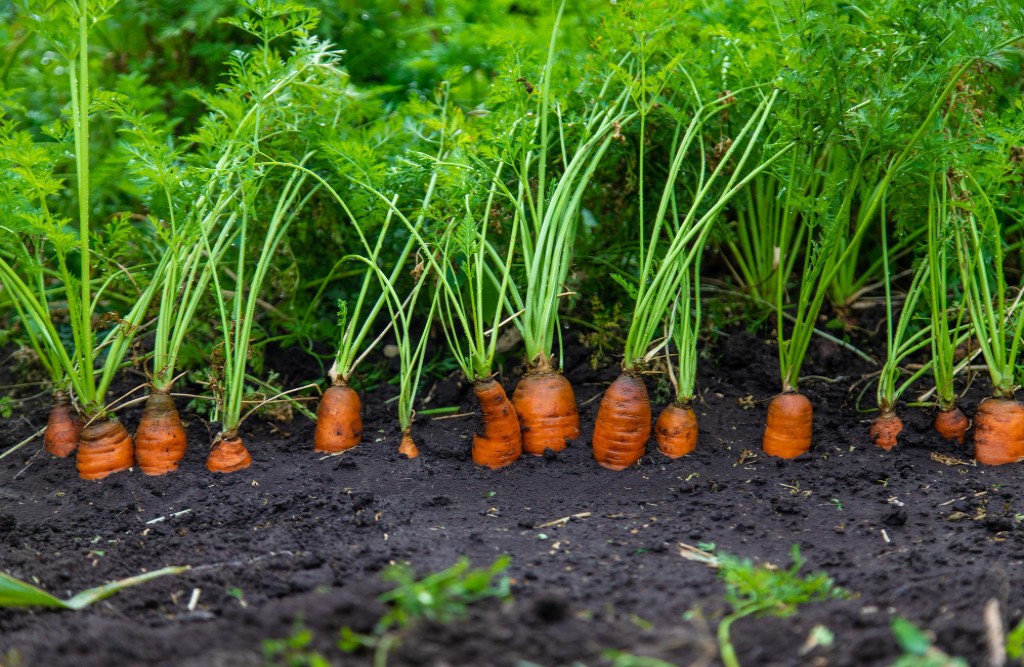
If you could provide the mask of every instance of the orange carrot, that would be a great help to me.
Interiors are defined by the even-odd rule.
[[[897,440],[904,427],[902,420],[892,410],[883,410],[882,414],[872,422],[869,432],[870,437],[873,443],[888,452],[898,444]]]
[[[678,402],[670,405],[663,409],[655,425],[655,436],[661,453],[671,458],[678,458],[692,452],[696,447],[698,435],[698,425],[695,413],[689,404]]]
[[[92,480],[102,479],[113,473],[129,469],[133,464],[133,446],[132,439],[123,425],[114,415],[107,418],[99,418],[83,428],[80,434],[80,442],[77,455],[77,468],[81,478]]]
[[[519,423],[516,411],[501,385],[492,378],[474,382],[473,389],[481,409],[483,424],[483,434],[475,433],[473,438],[472,457],[474,463],[496,469],[509,465],[519,458],[522,452],[522,442]]]
[[[143,473],[152,476],[161,475],[178,470],[178,463],[184,456],[186,448],[186,433],[173,400],[166,391],[153,390],[147,399],[144,411],[135,436],[135,452],[136,462]]]
[[[419,455],[419,450],[411,435],[411,428],[408,428],[403,431],[399,449],[399,453],[404,455],[410,459],[417,458]]]
[[[82,422],[77,412],[73,407],[67,394],[62,391],[55,391],[52,396],[52,405],[49,415],[44,440],[46,450],[53,455],[63,458],[71,454],[78,446]]]
[[[572,387],[568,380],[560,373],[542,365],[540,369],[526,372],[514,391],[512,401],[521,424],[523,451],[535,455],[542,455],[546,449],[561,451],[567,446],[567,441],[579,437],[580,432],[578,411]]]
[[[609,469],[619,471],[636,463],[643,455],[651,433],[651,409],[646,386],[638,374],[626,370],[607,389],[600,404],[592,439],[593,454],[599,464]]]
[[[350,449],[360,443],[362,438],[361,403],[357,392],[342,381],[338,381],[323,394],[317,412],[317,424],[314,439],[314,451],[335,453]]]
[[[784,458],[794,458],[809,451],[811,445],[813,422],[813,409],[811,403],[804,395],[794,392],[787,392],[775,396],[769,404],[766,427],[763,438],[763,449],[768,455]]]
[[[211,472],[228,473],[244,469],[250,466],[252,460],[240,437],[234,435],[230,437],[219,437],[207,458],[207,467]]]
[[[988,465],[999,465],[1021,461],[1024,457],[1024,406],[1009,398],[990,398],[983,401],[978,407],[975,417],[975,458],[981,463]]]
[[[934,422],[934,426],[941,436],[947,440],[954,440],[959,444],[964,444],[966,433],[970,426],[970,421],[957,406],[954,406],[947,410],[941,410],[936,416]]]

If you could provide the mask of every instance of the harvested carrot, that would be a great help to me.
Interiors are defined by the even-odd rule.
[[[404,455],[410,459],[417,458],[419,455],[419,450],[411,435],[411,429],[408,428],[403,431],[399,449],[399,453]]]
[[[81,420],[77,412],[73,407],[67,394],[62,391],[55,391],[52,396],[52,406],[49,414],[44,437],[45,449],[53,455],[63,458],[71,454],[78,446],[80,433],[82,426]]]
[[[107,418],[98,418],[83,428],[81,432],[76,464],[80,477],[84,479],[95,480],[102,479],[113,473],[129,469],[134,463],[132,439],[123,425],[114,415]]]
[[[676,402],[663,409],[655,425],[655,437],[661,453],[671,458],[678,458],[688,454],[695,450],[698,437],[698,425],[696,415],[691,406],[687,404]]]
[[[873,421],[869,430],[869,434],[873,443],[888,452],[898,444],[897,440],[904,427],[902,420],[892,410],[885,410],[878,418]]]
[[[642,457],[651,434],[651,420],[652,414],[646,386],[638,374],[627,371],[621,374],[607,389],[602,399],[596,420],[592,442],[594,457],[600,465],[612,470],[622,470],[632,465]]]
[[[166,391],[153,390],[147,399],[144,411],[135,436],[135,458],[140,470],[146,475],[157,476],[177,470],[179,461],[184,457],[186,448],[186,433],[173,400]]]
[[[207,459],[207,468],[212,472],[229,473],[244,469],[250,466],[252,460],[250,454],[239,437],[235,435],[230,437],[221,437],[215,443]]]
[[[472,457],[474,463],[496,469],[509,465],[519,458],[522,452],[522,442],[519,422],[515,408],[508,398],[502,386],[492,378],[476,381],[473,386],[474,393],[480,405],[483,423],[483,434],[475,433],[473,438]]]
[[[766,427],[763,438],[763,450],[769,455],[784,458],[794,458],[809,451],[811,444],[813,425],[813,408],[807,396],[794,392],[787,392],[775,396],[769,404]]]
[[[362,438],[361,403],[357,392],[341,380],[326,390],[321,400],[317,412],[317,425],[314,437],[314,451],[334,453],[345,451],[359,444]]]
[[[935,430],[947,440],[954,440],[959,444],[964,444],[966,433],[970,426],[970,421],[958,407],[955,406],[947,410],[941,410],[936,416],[934,422]]]
[[[988,465],[999,465],[1021,461],[1024,457],[1024,406],[1014,400],[1006,398],[990,398],[983,401],[978,407],[975,417],[975,458],[981,463]]]
[[[542,455],[546,449],[560,451],[566,448],[568,441],[579,437],[580,432],[578,411],[571,383],[560,373],[552,369],[548,365],[542,365],[538,370],[528,371],[520,381],[514,391],[512,400],[521,426],[523,451],[535,455]]]

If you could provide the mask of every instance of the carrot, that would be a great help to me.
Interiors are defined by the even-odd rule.
[[[324,392],[317,411],[317,425],[314,437],[314,451],[335,453],[347,450],[359,444],[362,438],[361,403],[357,392],[340,380]]]
[[[594,456],[599,464],[609,469],[619,471],[632,465],[642,457],[651,434],[651,410],[646,386],[638,374],[626,370],[607,389],[602,399],[596,420],[592,441]]]
[[[71,454],[78,446],[82,422],[77,412],[73,407],[67,394],[62,391],[55,391],[52,396],[52,405],[48,418],[44,439],[46,450],[53,455],[63,458]]]
[[[184,457],[186,448],[186,433],[173,400],[166,391],[153,390],[147,399],[144,411],[135,435],[135,458],[140,470],[146,475],[157,476],[178,470],[178,462]]]
[[[523,451],[535,455],[542,455],[547,448],[558,452],[566,448],[568,441],[579,437],[580,432],[578,411],[572,387],[568,380],[561,373],[542,366],[539,370],[527,371],[514,390],[512,401],[517,413],[521,427]]]
[[[132,439],[123,425],[114,415],[107,418],[99,418],[84,427],[81,432],[76,465],[81,478],[91,480],[102,479],[114,473],[129,469],[133,464],[133,446]]]
[[[898,436],[904,427],[904,423],[895,413],[890,410],[884,410],[880,416],[872,422],[869,432],[870,437],[873,443],[888,452],[898,444],[897,440]]]
[[[522,442],[519,422],[515,408],[508,398],[502,386],[492,378],[474,382],[473,389],[481,409],[483,424],[483,434],[475,433],[473,438],[472,457],[474,463],[496,469],[509,465],[519,458],[522,452]]]
[[[941,436],[947,440],[954,440],[959,444],[964,444],[966,433],[970,426],[970,421],[956,405],[947,410],[941,410],[936,416],[934,422],[934,426]]]
[[[784,458],[794,458],[809,451],[811,444],[813,424],[813,408],[807,396],[794,392],[785,392],[774,397],[769,404],[766,427],[763,438],[763,449],[768,455]]]
[[[411,435],[411,429],[409,427],[403,431],[399,449],[399,453],[404,455],[410,459],[417,458],[419,455],[419,450]]]
[[[999,465],[1021,461],[1024,457],[1024,406],[1014,400],[1007,398],[990,398],[983,401],[978,407],[975,417],[975,458],[981,463],[988,465]]]
[[[655,424],[655,436],[661,453],[671,458],[678,458],[692,452],[696,447],[698,435],[698,425],[695,413],[689,404],[677,402],[664,408]]]
[[[240,437],[234,435],[230,437],[219,436],[207,458],[207,467],[211,472],[228,473],[244,469],[250,466],[252,460]]]

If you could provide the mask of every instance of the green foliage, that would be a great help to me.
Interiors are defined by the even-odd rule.
[[[314,637],[313,632],[307,628],[300,619],[296,619],[293,625],[291,636],[283,639],[265,639],[262,644],[264,663],[267,667],[330,667],[331,663],[328,659],[311,647]]]
[[[891,667],[967,667],[969,663],[961,658],[949,656],[932,645],[932,639],[923,631],[907,619],[897,616],[891,622],[892,633],[904,654]]]
[[[69,610],[79,610],[113,595],[123,590],[163,576],[182,573],[188,570],[189,566],[172,566],[130,577],[85,590],[66,600],[58,598],[37,587],[0,572],[0,607],[12,608],[21,607],[44,607]]]

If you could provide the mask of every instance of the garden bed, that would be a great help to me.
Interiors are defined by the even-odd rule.
[[[907,429],[897,450],[887,454],[868,442],[868,414],[858,414],[849,386],[868,369],[828,343],[816,344],[806,373],[844,382],[808,381],[802,386],[815,403],[815,445],[811,454],[789,462],[762,456],[759,437],[778,373],[770,345],[747,333],[721,338],[713,359],[703,362],[699,385],[700,446],[694,454],[672,462],[653,451],[627,472],[612,473],[594,463],[588,444],[601,393],[616,370],[592,371],[583,357],[568,368],[580,402],[583,434],[566,452],[522,460],[501,471],[482,470],[468,459],[474,416],[418,420],[414,427],[422,456],[412,462],[396,455],[399,438],[385,388],[366,396],[365,442],[352,451],[328,458],[312,453],[312,425],[301,416],[285,426],[251,420],[244,435],[255,460],[251,468],[228,476],[208,473],[203,460],[213,429],[186,413],[191,448],[179,472],[159,479],[128,471],[98,483],[78,480],[73,461],[50,458],[37,441],[0,463],[0,569],[62,595],[164,565],[191,564],[186,574],[153,581],[77,613],[0,610],[0,663],[7,665],[260,665],[263,639],[288,637],[298,616],[315,634],[314,646],[340,664],[370,664],[372,656],[346,657],[333,647],[342,625],[367,632],[385,608],[375,598],[387,586],[377,576],[388,564],[407,560],[420,575],[445,568],[465,553],[479,567],[509,553],[514,601],[477,603],[466,621],[446,626],[420,625],[405,634],[390,656],[389,665],[603,664],[602,651],[620,649],[686,665],[715,660],[714,627],[728,608],[714,570],[680,556],[679,544],[714,543],[720,550],[786,567],[794,543],[807,559],[806,571],[827,571],[853,597],[803,606],[792,619],[743,619],[732,633],[742,665],[885,665],[901,655],[889,625],[898,614],[935,633],[937,647],[981,665],[987,657],[984,606],[995,598],[1007,627],[1021,618],[1023,589],[1009,574],[1022,565],[1020,466],[985,468],[971,464],[970,449],[943,442],[932,432],[927,410],[903,409]],[[460,403],[467,413],[475,407],[470,389],[449,379],[433,389],[434,405]],[[15,417],[0,427],[0,439],[11,445],[43,425]],[[833,646],[811,648],[807,638],[817,624],[835,633]],[[970,414],[986,391],[978,386],[962,402]],[[124,421],[134,426],[139,412],[128,410]]]

